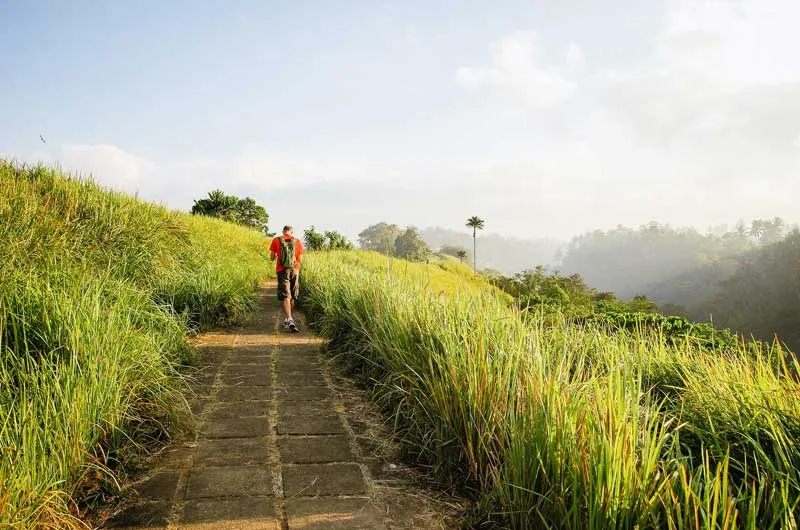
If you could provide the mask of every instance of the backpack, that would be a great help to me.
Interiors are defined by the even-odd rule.
[[[295,257],[295,237],[288,241],[284,238],[280,237],[281,250],[280,261],[281,266],[285,269],[291,269],[294,267]]]

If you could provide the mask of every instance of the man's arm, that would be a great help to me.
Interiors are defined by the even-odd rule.
[[[276,241],[273,239],[270,245],[270,261],[275,261],[278,255],[276,247]]]
[[[302,241],[298,239],[297,242],[297,247],[295,255],[295,266],[299,266],[301,262],[304,251]]]

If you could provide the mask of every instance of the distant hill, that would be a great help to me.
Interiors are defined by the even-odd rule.
[[[699,266],[666,279],[655,282],[641,288],[640,292],[655,302],[666,312],[673,314],[681,314],[697,321],[707,321],[714,310],[710,302],[720,294],[723,281],[731,277],[739,265],[739,255],[721,259],[712,263]]]
[[[489,233],[478,234],[477,241],[477,265],[479,269],[494,269],[506,275],[511,275],[526,269],[532,269],[537,265],[549,265],[555,262],[555,256],[564,243],[551,239],[524,239]],[[469,252],[471,257],[473,246],[472,234],[465,228],[464,232],[456,231],[439,227],[430,227],[420,231],[421,237],[432,250],[436,251],[444,245],[449,245],[462,247]]]
[[[762,247],[742,257],[738,267],[721,285],[718,294],[708,303],[714,312],[714,321],[724,326],[750,333],[763,340],[771,340],[776,333],[794,352],[800,353],[800,281],[800,230],[794,230],[784,240]]]

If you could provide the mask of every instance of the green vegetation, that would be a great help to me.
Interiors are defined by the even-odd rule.
[[[418,231],[415,227],[409,227],[395,239],[395,249],[394,256],[411,261],[424,261],[430,258],[431,251],[420,237]]]
[[[265,234],[269,234],[268,224],[269,216],[264,207],[257,204],[254,199],[247,197],[243,199],[227,195],[220,190],[214,190],[208,194],[208,198],[195,200],[190,213],[215,217],[261,231]]]
[[[435,262],[416,229],[379,223],[359,234],[361,245],[384,253],[336,250],[352,246],[336,231],[305,231],[310,252],[304,266],[303,305],[331,346],[372,389],[375,398],[391,418],[409,459],[431,467],[442,481],[461,486],[475,499],[475,521],[506,528],[797,529],[800,510],[800,436],[799,365],[776,344],[744,343],[728,332],[660,313],[647,296],[621,301],[611,292],[591,289],[579,274],[549,274],[542,267],[507,278],[497,275],[487,281],[459,261],[467,257],[463,248],[443,249]],[[0,526],[14,529],[80,527],[80,511],[115,490],[115,479],[138,450],[167,440],[186,409],[180,366],[192,361],[186,335],[200,328],[234,323],[251,307],[255,283],[272,271],[266,257],[266,218],[249,206],[259,221],[249,224],[210,203],[241,204],[220,192],[196,203],[206,216],[172,212],[41,167],[23,167],[0,160],[0,426]],[[736,327],[766,336],[775,324],[796,330],[800,260],[800,231],[773,242],[784,225],[773,220],[708,239],[655,226],[589,238],[564,258],[591,260],[593,243],[636,239],[635,252],[616,265],[643,269],[632,286],[656,274],[651,246],[662,240],[677,253],[711,240],[705,272],[735,264],[713,300]],[[668,271],[698,280],[677,265]]]
[[[753,335],[763,340],[771,341],[775,334],[795,352],[800,352],[800,230],[794,230],[784,240],[764,246],[742,257],[736,269],[721,285],[718,294],[707,303],[707,312],[713,312],[715,322]]]
[[[391,256],[394,252],[396,239],[402,234],[403,230],[398,225],[381,222],[366,228],[358,234],[359,245],[361,249],[374,251]]]
[[[355,247],[345,236],[336,231],[324,231],[323,233],[317,232],[314,226],[309,227],[311,228],[304,231],[304,241],[305,247],[309,250],[351,250]]]
[[[253,303],[252,293],[258,280],[267,274],[264,237],[259,232],[207,217],[174,212],[68,177],[44,167],[22,167],[0,159],[0,405],[0,528],[20,529],[81,527],[77,517],[84,506],[114,490],[113,473],[124,473],[124,465],[138,447],[165,440],[185,404],[177,368],[192,357],[185,336],[195,328],[235,322]]]
[[[636,230],[621,227],[607,232],[597,231],[575,238],[558,268],[570,274],[580,274],[591,285],[627,297],[642,294],[656,302],[664,313],[679,314],[696,321],[710,321],[719,326],[727,327],[763,340],[772,341],[776,333],[792,350],[800,350],[800,314],[797,310],[800,299],[798,271],[800,260],[797,229],[786,235],[786,226],[780,218],[769,220],[754,219],[748,227],[742,223],[729,232],[724,226],[703,235],[692,229],[678,230],[654,223]]]
[[[739,348],[739,342],[735,334],[728,329],[716,329],[708,323],[695,323],[682,316],[660,314],[657,305],[645,296],[639,294],[629,301],[619,300],[613,292],[600,292],[588,286],[579,274],[564,276],[557,272],[549,273],[541,265],[532,270],[527,270],[510,277],[499,275],[489,277],[493,284],[514,297],[525,317],[533,315],[537,318],[549,318],[552,314],[557,319],[568,318],[575,322],[593,322],[604,325],[607,330],[635,332],[644,328],[657,333],[670,342],[692,339],[702,345],[714,348]]]
[[[557,268],[567,274],[577,273],[582,275],[590,285],[602,290],[613,291],[625,299],[640,293],[649,295],[653,287],[660,282],[670,280],[680,275],[704,266],[722,267],[733,262],[737,256],[753,248],[756,243],[750,239],[744,229],[731,232],[701,234],[693,229],[678,229],[655,223],[635,229],[620,226],[608,231],[598,230],[573,238]],[[688,295],[699,288],[704,292],[700,296],[707,296],[715,286],[697,283],[686,289]],[[673,300],[678,304],[685,300]]]
[[[460,276],[443,270],[442,265],[464,267],[453,261],[433,265],[412,264],[373,254],[336,252],[309,255],[304,272],[304,305],[319,331],[331,340],[331,348],[354,368],[392,419],[408,458],[430,466],[443,481],[461,485],[476,498],[476,518],[503,528],[676,529],[764,529],[797,528],[800,498],[800,408],[797,364],[789,365],[782,350],[758,345],[758,351],[741,348],[712,349],[690,339],[669,341],[647,327],[613,333],[593,321],[578,323],[557,313],[529,312],[526,316],[514,309],[509,296],[459,269]]]
[[[429,260],[432,254],[416,228],[412,226],[402,229],[396,225],[382,222],[365,228],[359,235],[359,244],[362,250],[370,250],[412,261],[424,261]]]

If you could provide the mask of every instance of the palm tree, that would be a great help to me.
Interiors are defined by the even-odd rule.
[[[476,216],[471,216],[467,221],[466,226],[473,229],[473,270],[476,270],[476,234],[477,230],[482,230],[484,227],[484,220],[483,220]]]
[[[467,256],[467,251],[463,249],[459,249],[456,253],[456,254],[460,261],[460,263],[463,263],[464,258],[468,257]]]

